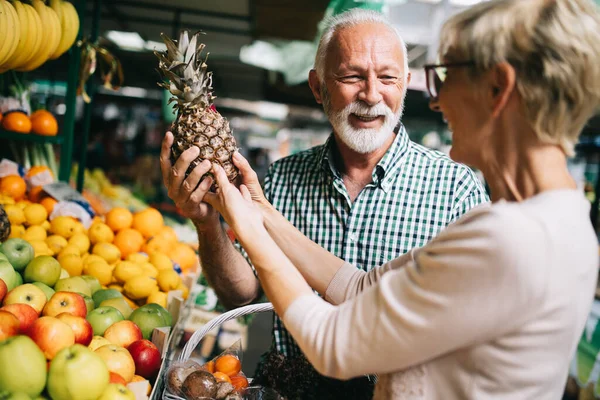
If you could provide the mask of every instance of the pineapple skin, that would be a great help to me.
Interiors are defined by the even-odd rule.
[[[9,219],[2,205],[0,205],[0,242],[5,242],[3,241],[7,240],[10,235],[11,231],[11,224]]]
[[[217,112],[209,108],[193,107],[187,107],[180,112],[175,122],[173,131],[174,141],[171,150],[171,156],[173,164],[184,151],[193,146],[198,147],[200,151],[198,157],[190,163],[186,176],[202,161],[207,160],[220,165],[225,171],[230,182],[234,181],[239,172],[232,162],[232,155],[237,149],[237,145],[227,120]],[[205,176],[209,176],[214,179],[210,171]]]

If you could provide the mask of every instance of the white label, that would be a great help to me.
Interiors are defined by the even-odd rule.
[[[0,161],[0,178],[11,175],[16,175],[20,176],[19,171],[19,165],[16,163],[10,160],[6,159],[2,159],[2,161]]]
[[[43,190],[54,198],[59,201],[69,201],[73,200],[86,202],[87,204],[87,200],[77,191],[65,182],[55,182],[48,184],[43,185]]]
[[[51,172],[47,170],[45,170],[30,177],[30,183],[32,187],[42,186],[53,183],[53,178]]]

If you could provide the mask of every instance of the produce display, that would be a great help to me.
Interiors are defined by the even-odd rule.
[[[163,217],[156,209],[148,208],[133,213],[125,208],[113,208],[104,215],[91,217],[88,226],[81,220],[65,212],[72,204],[68,201],[57,201],[44,191],[43,186],[35,183],[52,181],[53,177],[47,167],[33,166],[23,174],[3,175],[0,182],[0,398],[100,399],[135,399],[133,389],[145,384],[145,396],[149,394],[162,362],[160,350],[151,341],[154,329],[173,326],[175,322],[167,309],[168,292],[178,290],[187,298],[188,288],[183,284],[180,272],[196,268],[197,258],[190,246],[179,242],[174,231],[163,224]]]
[[[61,0],[50,0],[46,2],[39,0],[31,0],[31,4],[16,0],[10,2],[6,0],[0,0],[0,35],[3,39],[0,45],[0,73],[10,70],[23,71],[32,71],[51,59],[56,59],[68,50],[74,43],[78,34],[80,21],[75,8],[70,2]]]

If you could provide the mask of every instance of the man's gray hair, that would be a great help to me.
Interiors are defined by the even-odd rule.
[[[366,23],[378,23],[386,26],[396,34],[400,43],[404,57],[404,64],[405,74],[408,74],[408,60],[406,44],[395,27],[391,24],[385,16],[375,11],[357,8],[354,8],[338,15],[332,16],[328,18],[324,21],[325,28],[318,45],[315,61],[314,68],[320,81],[323,82],[325,75],[325,66],[326,58],[330,43],[335,33],[341,29]]]

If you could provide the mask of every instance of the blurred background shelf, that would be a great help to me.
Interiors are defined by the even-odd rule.
[[[26,134],[4,130],[0,128],[0,140],[8,140],[21,141],[33,143],[50,144],[62,144],[64,140],[64,136],[60,134],[56,136],[44,136],[33,134]]]

